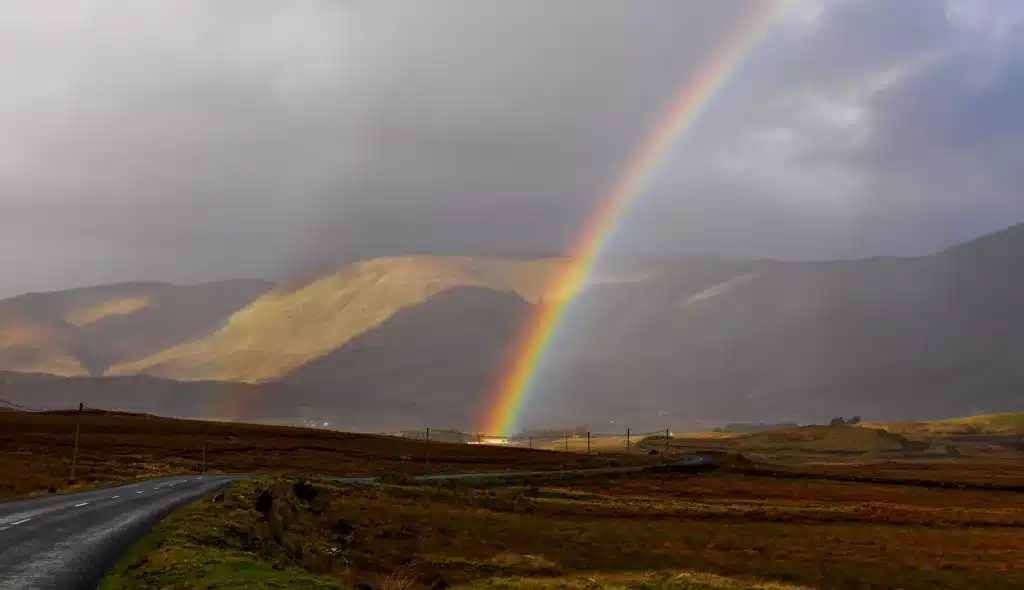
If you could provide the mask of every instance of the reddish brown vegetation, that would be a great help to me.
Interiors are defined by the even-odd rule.
[[[604,465],[605,459],[549,451],[421,442],[387,437],[307,429],[245,424],[178,420],[139,415],[93,413],[77,414],[0,412],[0,497],[63,489],[68,486],[76,421],[81,423],[76,484],[116,481],[124,478],[196,471],[200,468],[205,443],[208,470],[238,473],[266,473],[310,475],[378,474],[384,472],[412,473],[594,466]],[[640,457],[622,456],[618,462],[643,461]]]

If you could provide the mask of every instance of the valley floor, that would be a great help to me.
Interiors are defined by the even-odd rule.
[[[0,499],[62,491],[121,482],[135,478],[199,472],[205,466],[207,472],[291,475],[352,475],[394,473],[472,472],[609,466],[610,458],[549,451],[425,442],[391,437],[290,427],[161,418],[156,416],[101,413],[48,413],[0,412]],[[639,455],[616,455],[614,464],[650,463],[653,459]],[[75,458],[75,430],[79,430],[78,454]],[[73,458],[75,462],[75,480],[70,480]]]

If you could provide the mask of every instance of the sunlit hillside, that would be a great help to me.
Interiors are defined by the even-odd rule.
[[[154,282],[123,283],[50,292],[26,294],[0,302],[0,370],[47,373],[57,375],[100,375],[113,363],[154,353],[180,343],[190,341],[216,331],[227,317],[270,288],[271,284],[261,280],[228,280],[211,283],[183,286]]]
[[[1015,434],[1024,435],[1024,412],[1014,412],[1010,413],[988,414],[952,419],[927,421],[901,422],[880,422],[864,423],[865,426],[884,429],[890,432],[902,434],[942,434],[946,435],[965,434],[1006,435]]]
[[[462,257],[411,256],[360,261],[301,285],[279,286],[230,317],[223,328],[206,338],[180,345],[141,359],[117,364],[107,372],[112,375],[144,372],[155,375],[190,380],[206,379],[257,382],[275,379],[341,346],[350,340],[379,326],[400,310],[417,305],[446,290],[461,286],[478,286],[505,292],[514,292],[527,301],[534,302],[545,296],[565,263],[562,259],[519,261]]]
[[[65,318],[68,323],[80,327],[89,325],[107,317],[129,315],[138,311],[152,304],[152,297],[146,295],[131,297],[119,297],[99,302],[97,305],[73,309]]]

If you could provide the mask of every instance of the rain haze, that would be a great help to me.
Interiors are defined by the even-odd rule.
[[[277,278],[303,268],[357,258],[417,252],[511,255],[563,253],[647,132],[698,68],[712,58],[754,5],[753,1],[610,0],[515,1],[102,1],[0,0],[0,205],[0,295],[136,279],[192,282],[242,276]],[[801,259],[925,253],[1024,219],[1024,109],[1024,4],[983,0],[794,1],[671,154],[610,243],[615,252],[666,255],[697,253]]]

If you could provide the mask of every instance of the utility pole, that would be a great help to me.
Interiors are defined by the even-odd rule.
[[[73,456],[72,461],[70,475],[70,479],[73,481],[75,478],[77,459],[78,452],[79,446],[80,424],[80,418],[76,423],[74,442]]]
[[[568,431],[564,431],[565,439],[565,452],[569,452],[569,436]]]
[[[629,428],[627,428],[627,434],[626,432],[627,442],[627,453],[631,452],[631,432]]]
[[[591,454],[591,434],[589,430],[587,433],[587,455]]]
[[[426,430],[426,441],[429,442],[430,440],[430,430],[428,426],[425,430]]]
[[[532,440],[532,435],[530,435],[528,441],[528,447],[529,449],[533,449]]]
[[[666,440],[665,445],[665,451],[666,455],[669,451],[670,445],[670,429],[666,428],[665,435]]]
[[[207,444],[204,440],[202,450],[202,454],[201,473],[205,474],[207,463]]]

